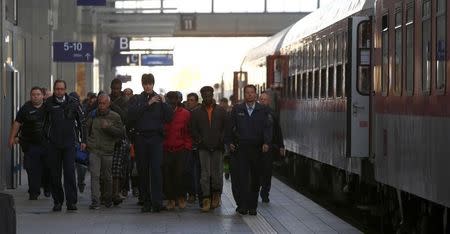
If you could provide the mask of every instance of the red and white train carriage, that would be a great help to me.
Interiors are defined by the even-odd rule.
[[[450,5],[444,0],[341,0],[319,9],[272,37],[264,44],[250,51],[245,59],[243,68],[248,74],[248,83],[257,83],[263,89],[268,88],[275,94],[276,104],[275,109],[279,110],[286,148],[291,155],[288,160],[289,174],[297,184],[309,184],[316,188],[330,191],[339,199],[357,194],[361,203],[378,200],[384,202],[375,204],[376,209],[387,215],[394,229],[433,231],[450,230],[447,226],[447,210],[450,205],[450,169],[450,110],[449,81],[450,67],[448,54],[450,30],[448,30]],[[233,91],[238,92],[239,85]]]

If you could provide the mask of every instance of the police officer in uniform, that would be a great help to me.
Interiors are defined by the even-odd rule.
[[[30,92],[31,100],[25,103],[19,110],[10,132],[9,139],[9,146],[12,147],[16,142],[16,138],[19,134],[20,143],[22,150],[24,153],[24,167],[27,171],[29,188],[29,200],[36,200],[40,194],[41,180],[44,172],[47,153],[43,139],[43,131],[44,113],[43,101],[44,95],[40,87],[33,87]],[[44,188],[47,193],[49,188]]]
[[[229,145],[230,149],[234,153],[237,160],[238,168],[236,172],[232,172],[232,183],[237,183],[238,194],[236,202],[238,206],[236,211],[243,215],[248,214],[253,215],[257,215],[257,207],[259,187],[259,180],[261,172],[261,154],[269,151],[272,139],[272,126],[273,122],[269,113],[269,109],[262,105],[256,102],[256,87],[253,85],[246,85],[244,89],[245,102],[234,106],[231,113],[231,124],[226,135],[225,143]]]
[[[80,149],[84,150],[86,147],[85,126],[84,115],[82,111],[81,106],[78,100],[66,94],[66,82],[63,80],[56,80],[54,83],[54,94],[46,100],[45,106],[46,112],[44,127],[45,136],[48,142],[49,160],[49,164],[51,169],[52,185],[52,195],[54,202],[53,211],[61,211],[65,192],[67,210],[77,210],[76,204],[77,202],[77,195],[75,175],[75,163],[76,151],[75,146],[77,142],[81,140]],[[62,169],[64,169],[64,191],[61,183]]]

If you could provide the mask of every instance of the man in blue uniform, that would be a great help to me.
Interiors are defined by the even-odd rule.
[[[261,158],[261,154],[268,152],[271,144],[272,136],[272,121],[267,108],[256,102],[256,87],[253,85],[246,85],[244,89],[245,102],[234,106],[231,113],[231,125],[227,134],[225,143],[229,145],[231,151],[233,151],[238,161],[238,180],[233,180],[232,174],[232,183],[238,183],[239,194],[237,204],[238,205],[237,212],[244,215],[246,214],[257,215],[257,208],[259,185]]]
[[[65,192],[67,210],[77,210],[76,204],[77,202],[77,194],[75,176],[75,163],[76,151],[75,146],[78,141],[81,141],[80,148],[82,151],[86,148],[85,125],[84,116],[79,101],[72,97],[66,94],[66,82],[63,80],[56,80],[54,83],[54,94],[46,100],[45,105],[46,114],[44,128],[45,135],[48,142],[49,159],[49,163],[51,171],[52,183],[52,195],[54,202],[53,211],[61,211]],[[62,169],[64,170],[64,191],[61,183]]]
[[[44,173],[47,154],[43,139],[43,131],[44,113],[43,100],[44,96],[42,90],[38,87],[33,87],[30,92],[31,100],[25,103],[20,109],[12,126],[9,137],[9,146],[12,147],[16,142],[16,138],[20,132],[19,136],[21,148],[24,153],[24,167],[27,171],[29,188],[29,200],[36,200],[40,194],[41,180]]]
[[[164,124],[168,123],[172,120],[173,112],[169,105],[165,103],[164,97],[155,93],[153,89],[154,85],[154,76],[151,74],[143,74],[141,81],[144,90],[141,94],[130,100],[128,112],[128,119],[129,123],[135,130],[135,148],[136,160],[139,177],[139,188],[140,198],[143,203],[142,212],[159,212],[162,208],[162,176],[161,167],[163,151],[163,142]]]

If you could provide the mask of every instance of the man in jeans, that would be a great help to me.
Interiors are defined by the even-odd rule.
[[[91,196],[92,202],[89,208],[92,209],[98,209],[100,202],[100,179],[102,179],[104,186],[104,192],[103,196],[105,200],[105,207],[111,207],[112,203],[112,162],[114,150],[114,146],[118,139],[122,137],[124,133],[124,128],[119,114],[110,110],[110,97],[106,94],[101,94],[98,98],[98,108],[89,115],[87,122],[88,139],[87,148],[90,153],[89,159],[91,176]]]
[[[203,101],[202,106],[194,111],[192,114],[191,131],[193,139],[198,146],[201,169],[201,177],[200,181],[203,199],[202,202],[202,211],[206,212],[219,206],[220,205],[223,182],[223,161],[224,135],[227,119],[226,111],[220,106],[215,104],[213,100],[213,88],[209,86],[205,86],[200,90]]]

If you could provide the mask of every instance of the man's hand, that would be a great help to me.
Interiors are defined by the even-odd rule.
[[[265,144],[263,144],[262,148],[262,152],[266,153],[267,152],[269,151],[269,145]]]
[[[83,151],[86,149],[86,144],[85,143],[81,143],[80,146],[80,150]]]
[[[100,125],[101,125],[101,128],[105,129],[103,128],[108,128],[112,126],[112,123],[110,121],[103,119],[102,118]]]
[[[284,148],[280,148],[280,156],[284,157],[285,155],[285,149]]]
[[[164,103],[166,102],[165,97],[163,95],[159,95],[160,99],[161,102]]]
[[[236,146],[234,144],[230,144],[229,146],[231,151],[234,152],[236,150]]]
[[[16,143],[16,137],[12,137],[14,138],[10,138],[8,142],[8,144],[9,148],[13,148],[13,147]]]
[[[148,102],[148,104],[149,106],[153,104],[153,103],[160,102],[161,100],[161,96],[159,95],[155,95],[157,96],[153,96]]]

